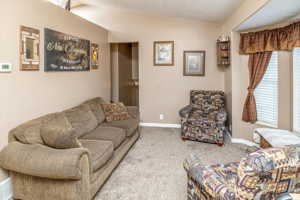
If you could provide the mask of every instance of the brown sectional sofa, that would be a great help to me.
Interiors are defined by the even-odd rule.
[[[25,123],[10,131],[9,136],[9,144],[0,152],[0,167],[9,171],[12,178],[14,199],[31,200],[89,200],[93,198],[97,192],[132,146],[139,139],[139,111],[137,107],[127,107],[129,113],[132,117],[132,119],[121,121],[105,122],[105,117],[101,105],[104,101],[100,98],[94,98],[74,108],[58,113],[49,114]],[[58,133],[58,137],[54,134],[45,139],[44,135],[54,130]],[[71,135],[62,135],[67,132]]]

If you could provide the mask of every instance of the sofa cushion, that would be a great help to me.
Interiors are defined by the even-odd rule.
[[[94,140],[90,140],[80,139],[80,142],[84,148],[88,149],[88,150],[90,153],[91,164],[93,172],[97,171],[100,168],[105,164],[112,158],[113,154],[113,143],[109,141]]]
[[[84,102],[83,104],[84,104],[88,105],[95,116],[96,116],[98,123],[102,123],[105,119],[105,115],[102,107],[102,104],[106,104],[106,103],[102,98],[98,97],[99,98],[95,98]]]
[[[103,110],[105,114],[106,120],[108,122],[114,121],[127,120],[131,118],[131,117],[128,112],[127,108],[125,107],[123,103],[114,103],[110,104],[102,104]]]
[[[105,127],[115,127],[123,129],[126,131],[126,136],[128,137],[132,136],[137,129],[139,125],[139,120],[137,119],[128,119],[130,120],[115,121],[102,123],[100,126]]]
[[[79,136],[83,135],[91,131],[97,127],[98,123],[98,122],[96,118],[90,109],[89,106],[82,104],[78,106],[68,110],[64,111],[65,115],[69,121],[73,128],[74,128],[78,135]]]
[[[100,126],[98,127],[89,133],[81,137],[80,139],[97,140],[105,140],[110,141],[113,143],[114,147],[114,149],[117,149],[120,145],[126,138],[126,134],[124,129],[122,129],[114,127],[102,127]]]
[[[56,117],[50,121],[49,121],[41,126],[41,136],[46,145],[47,145],[54,148],[61,149],[76,148],[81,147],[81,146],[77,138],[78,138],[77,132],[73,129],[71,125],[62,112],[61,114],[60,114]]]
[[[42,125],[43,124],[56,117],[57,113],[51,113],[53,114],[48,114],[44,116],[40,117],[36,119],[31,120],[18,126],[10,131],[9,136],[10,134],[10,138],[14,138],[20,142],[26,144],[44,144],[40,134],[40,129]]]

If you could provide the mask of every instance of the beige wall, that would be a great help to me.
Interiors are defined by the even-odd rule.
[[[74,106],[89,98],[97,96],[102,96],[106,99],[110,99],[110,81],[108,47],[107,40],[108,36],[108,32],[102,28],[65,11],[64,10],[42,0],[1,0],[0,12],[1,14],[0,22],[1,26],[0,37],[0,62],[9,62],[13,64],[13,72],[5,74],[0,73],[0,89],[1,93],[0,100],[0,148],[7,144],[7,135],[8,131],[23,122],[47,113],[58,111]],[[99,70],[87,72],[59,72],[45,73],[43,64],[41,64],[39,71],[19,71],[19,25],[24,25],[36,28],[41,31],[41,47],[43,46],[43,29],[46,27],[77,36],[88,39],[99,44],[101,48],[101,62]],[[5,176],[0,169],[0,182]],[[43,47],[41,50],[41,63],[44,62],[43,55]]]
[[[84,16],[92,21],[101,25],[110,31],[110,36],[109,41],[114,42],[139,42],[139,57],[140,99],[141,113],[143,122],[152,123],[179,123],[178,110],[189,103],[189,91],[192,89],[224,89],[224,73],[217,68],[216,61],[216,40],[221,30],[221,26],[217,24],[207,23],[203,23],[198,21],[136,14],[123,11],[104,9],[94,9],[87,8],[74,11],[79,15]],[[183,50],[206,50],[206,77],[187,77],[183,76]],[[153,41],[159,40],[175,40],[175,66],[165,67],[153,67]],[[159,119],[159,114],[164,114],[165,118],[163,121]]]

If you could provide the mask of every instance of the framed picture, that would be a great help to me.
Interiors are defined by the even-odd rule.
[[[44,63],[45,71],[90,71],[90,41],[66,34],[49,29],[45,28],[44,33],[45,33],[44,52],[44,58],[45,56]]]
[[[39,70],[40,60],[40,31],[36,29],[28,27],[22,26],[20,28],[20,70]]]
[[[154,66],[173,66],[174,64],[174,41],[155,41],[154,44]]]
[[[99,45],[97,44],[92,43],[91,46],[91,68],[94,69],[98,69],[99,65]]]
[[[184,64],[183,75],[186,76],[204,76],[205,74],[205,51],[184,51]]]

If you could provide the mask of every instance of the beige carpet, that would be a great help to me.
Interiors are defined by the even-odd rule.
[[[239,144],[231,144],[228,141],[224,147],[219,147],[215,145],[189,141],[183,142],[180,138],[180,129],[150,128],[142,128],[141,133],[141,138],[130,151],[103,187],[96,196],[95,200],[186,200],[186,174],[182,166],[184,159],[192,153],[198,154],[204,164],[212,164],[238,161],[246,154],[245,151],[246,146]]]

